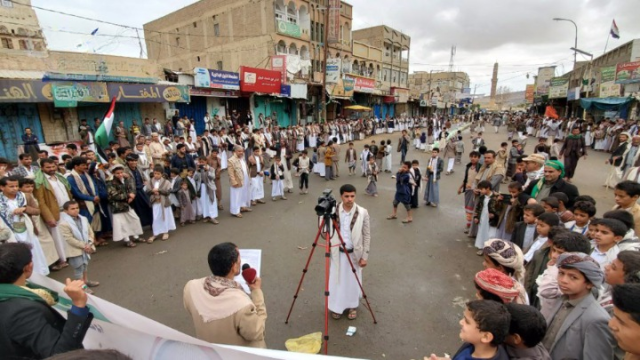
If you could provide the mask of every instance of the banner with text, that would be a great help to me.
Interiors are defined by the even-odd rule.
[[[342,63],[340,58],[329,58],[326,63],[326,84],[333,83],[337,83],[341,77],[341,65]]]
[[[327,31],[327,43],[331,44],[339,42],[340,38],[340,14],[341,0],[329,0],[329,10],[328,8],[329,13],[328,20],[329,18],[329,23]]]
[[[87,102],[108,103],[110,100],[106,83],[102,82],[52,82],[52,93],[55,107],[76,107],[79,102]]]
[[[281,83],[286,83],[287,79],[287,68],[286,70],[287,62],[287,56],[285,55],[276,55],[271,57],[271,69],[280,73],[281,73]]]
[[[8,80],[0,79],[0,103],[26,103],[49,102],[53,101],[52,91],[50,82],[45,82],[38,80]]]
[[[535,84],[528,84],[527,86],[526,84],[525,95],[525,99],[528,104],[532,104],[534,102],[535,92]]]
[[[278,94],[281,90],[281,73],[271,70],[262,69],[247,67],[240,67],[241,85],[241,92],[255,92],[271,94],[273,93]]]
[[[555,74],[555,65],[550,67],[542,67],[538,69],[538,75],[536,79],[536,95],[539,96],[548,95],[551,78],[553,78]]]
[[[558,98],[566,98],[567,96],[569,81],[569,77],[555,77],[550,79],[550,84],[548,92],[549,99]]]
[[[345,78],[354,80],[354,91],[364,93],[371,93],[375,92],[376,88],[375,83],[375,79],[350,75],[346,75]]]
[[[113,83],[108,85],[108,90],[110,97],[116,97],[116,101],[121,102],[175,102],[186,103],[190,102],[190,98],[188,86],[178,85],[173,86],[169,85],[155,85],[133,84],[119,84]]]
[[[640,82],[640,61],[636,61],[632,62],[622,63],[617,64],[616,71],[615,84],[627,84]]]

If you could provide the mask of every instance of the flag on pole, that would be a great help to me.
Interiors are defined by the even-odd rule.
[[[97,146],[96,147],[97,152],[103,161],[106,162],[107,158],[105,152],[104,154],[103,149],[109,147],[109,138],[114,120],[114,112],[116,99],[114,96],[108,111],[105,115],[101,124],[95,133],[94,142]]]
[[[619,30],[615,21],[613,19],[610,31],[610,35],[614,38],[619,40],[620,36]]]

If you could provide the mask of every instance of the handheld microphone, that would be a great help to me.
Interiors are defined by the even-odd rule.
[[[257,271],[253,268],[250,267],[250,265],[245,263],[242,267],[242,276],[247,283],[250,284],[254,283],[257,275]]]

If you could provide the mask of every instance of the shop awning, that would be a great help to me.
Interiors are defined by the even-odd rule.
[[[45,72],[39,71],[33,71],[11,70],[0,70],[0,78],[5,79],[29,80],[40,80],[44,78]]]
[[[345,109],[357,111],[371,111],[372,109],[368,107],[360,105],[353,105],[349,106],[346,106]]]
[[[588,98],[580,99],[581,107],[588,111],[589,110],[596,109],[605,111],[608,110],[616,110],[620,108],[625,106],[633,100],[633,98],[627,97],[613,97],[611,98]]]

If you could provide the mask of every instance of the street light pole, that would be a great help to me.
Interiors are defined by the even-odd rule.
[[[573,20],[564,18],[553,18],[554,21],[566,21],[570,22],[574,25],[575,31],[574,49],[578,49],[578,29],[576,24]],[[574,51],[574,71],[576,67],[577,57],[577,51]]]

